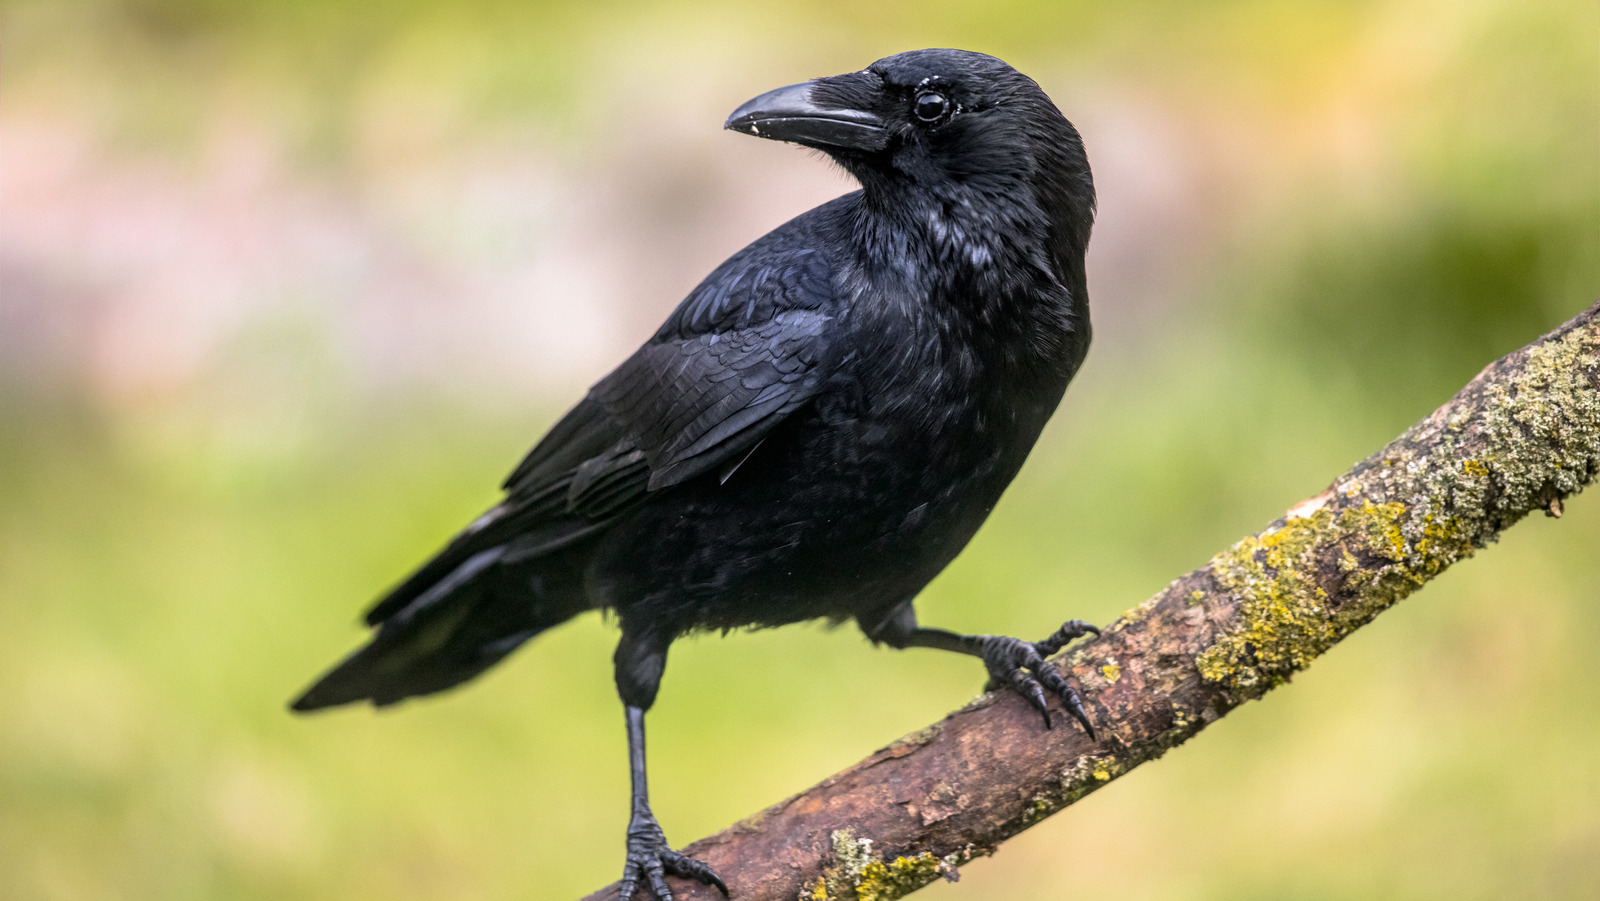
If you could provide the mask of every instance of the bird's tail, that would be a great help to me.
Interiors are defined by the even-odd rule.
[[[392,600],[404,590],[415,593],[402,606],[382,601],[374,611],[390,608],[370,640],[329,671],[292,703],[292,710],[303,712],[360,701],[386,706],[408,697],[441,691],[478,675],[532,637],[586,609],[578,585],[578,566],[560,554],[533,561],[508,562],[507,548],[503,545],[482,550],[457,563],[424,590],[415,592],[415,576],[389,596]]]

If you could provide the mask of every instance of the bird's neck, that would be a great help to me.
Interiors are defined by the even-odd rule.
[[[944,312],[938,318],[941,329],[960,332],[959,340],[993,349],[993,360],[1015,367],[1070,376],[1081,361],[1090,336],[1082,245],[1056,246],[1074,230],[1056,228],[1030,195],[967,190],[904,190],[889,198],[867,190],[856,219],[857,245],[872,258],[862,261],[877,272],[903,272],[909,300]]]
[[[1066,221],[1071,211],[1082,206],[1092,210],[1092,188],[1087,202],[1075,202],[1075,198],[1038,196],[1038,191],[1023,180],[995,176],[952,183],[884,185],[865,179],[857,227],[860,246],[879,249],[901,258],[921,248],[932,257],[930,271],[968,282],[992,283],[1018,277],[1029,280],[1045,273],[1080,294],[1090,222]]]
[[[878,270],[904,269],[916,281],[915,293],[996,326],[1019,325],[1071,328],[1089,325],[1083,254],[1088,228],[1056,225],[1025,185],[1012,190],[975,190],[970,185],[928,189],[901,189],[892,196],[867,188],[856,219],[856,245],[875,257],[867,262]]]

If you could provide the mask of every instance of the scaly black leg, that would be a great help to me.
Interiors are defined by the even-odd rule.
[[[665,880],[666,873],[716,886],[726,897],[729,893],[725,882],[709,865],[679,853],[670,847],[649,805],[646,762],[644,716],[654,699],[664,667],[666,641],[640,641],[625,631],[615,657],[617,686],[624,703],[627,723],[631,785],[631,816],[626,837],[626,863],[618,897],[623,901],[630,901],[640,884],[647,884],[658,901],[672,901],[673,895]]]
[[[1053,728],[1045,692],[1057,697],[1069,714],[1081,724],[1092,739],[1095,732],[1076,692],[1058,670],[1045,659],[1057,652],[1072,640],[1087,634],[1099,634],[1099,629],[1080,620],[1067,621],[1052,635],[1042,641],[1030,642],[1007,636],[961,634],[918,626],[911,603],[905,602],[875,618],[858,619],[869,638],[897,648],[926,647],[952,651],[982,658],[989,674],[988,688],[1011,687],[1031,703],[1043,716],[1047,728]]]

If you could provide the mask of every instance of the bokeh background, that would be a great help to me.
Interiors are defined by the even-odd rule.
[[[505,899],[574,897],[619,875],[627,791],[622,717],[610,681],[611,627],[592,615],[549,634],[468,689],[379,714],[361,708],[296,720],[283,705],[313,674],[358,642],[360,608],[493,499],[495,483],[564,407],[643,338],[705,271],[768,228],[852,186],[816,155],[720,131],[725,113],[757,92],[925,45],[995,52],[1037,78],[1087,137],[1102,209],[1090,256],[1097,345],[1027,468],[971,548],[923,596],[924,622],[1038,636],[1072,615],[1104,623],[1324,484],[1440,403],[1492,358],[1523,344],[1600,298],[1600,9],[1590,0],[1477,0],[788,3],[489,0],[9,0],[0,4],[0,898],[34,901],[237,899]],[[1600,497],[1581,496],[1559,522],[1537,516],[1341,645],[1291,685],[970,866],[928,898],[1600,898]],[[796,791],[972,697],[982,677],[974,662],[931,652],[874,650],[851,629],[796,628],[677,644],[651,725],[654,802],[670,837],[683,844]]]

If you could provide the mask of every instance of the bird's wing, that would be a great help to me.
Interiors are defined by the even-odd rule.
[[[590,390],[589,395],[543,439],[506,481],[506,490],[519,495],[571,474],[567,503],[577,510],[615,494],[620,473],[647,473],[643,489],[654,491],[675,485],[743,457],[776,423],[812,398],[831,367],[829,345],[835,308],[830,268],[823,254],[807,249],[775,253],[761,241],[724,263],[687,297],[651,340]]]
[[[507,496],[460,534],[455,540],[367,613],[369,624],[383,621],[475,556],[494,549],[503,563],[540,556],[592,535],[647,495],[720,468],[725,478],[779,422],[812,398],[833,365],[829,342],[835,309],[830,266],[822,254],[808,249],[783,248],[783,228],[726,261],[692,292],[645,345],[598,384],[546,434],[503,483]]]

